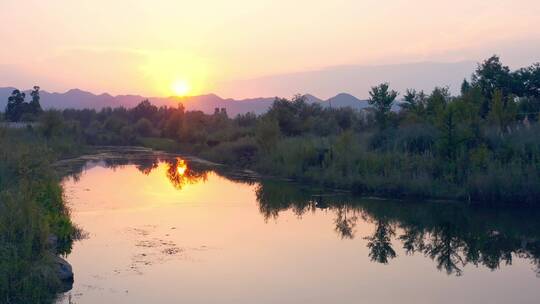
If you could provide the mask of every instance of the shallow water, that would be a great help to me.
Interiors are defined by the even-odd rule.
[[[378,303],[537,303],[540,299],[540,224],[537,210],[512,210],[482,209],[456,204],[436,204],[358,199],[285,182],[247,179],[241,175],[210,168],[197,168],[197,164],[188,162],[188,170],[179,169],[177,159],[145,159],[120,162],[88,162],[80,174],[66,178],[63,182],[72,212],[72,219],[88,236],[76,242],[67,260],[72,264],[75,275],[74,288],[62,296],[58,303]]]

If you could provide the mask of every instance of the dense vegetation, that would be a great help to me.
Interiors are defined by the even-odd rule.
[[[70,220],[68,211],[64,203],[63,191],[50,165],[59,155],[53,151],[54,143],[46,141],[39,130],[12,130],[0,128],[0,303],[49,303],[59,289],[61,284],[55,271],[55,254],[65,254],[70,251],[72,239],[77,232]]]
[[[497,203],[537,203],[540,197],[540,140],[538,118],[540,107],[540,64],[512,71],[495,56],[480,64],[470,80],[464,80],[459,96],[452,96],[448,88],[436,88],[430,93],[410,89],[403,93],[401,103],[396,101],[398,94],[385,83],[371,89],[368,109],[357,111],[347,108],[331,108],[308,102],[301,96],[296,96],[291,100],[277,98],[267,113],[257,116],[251,113],[229,118],[225,109],[217,109],[211,116],[198,111],[186,112],[181,104],[176,107],[157,107],[145,100],[132,109],[114,108],[78,110],[48,111],[41,115],[40,122],[46,138],[72,138],[71,142],[94,145],[141,145],[172,151],[197,154],[214,161],[253,169],[265,174],[277,175],[376,196],[456,199],[474,202]],[[394,104],[399,104],[401,111],[391,111]],[[70,151],[68,144],[63,151]]]

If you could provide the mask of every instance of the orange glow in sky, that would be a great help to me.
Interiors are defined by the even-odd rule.
[[[343,0],[337,1],[233,0],[229,1],[213,0],[70,1],[66,0],[1,0],[0,5],[0,20],[9,26],[0,26],[0,40],[10,47],[0,47],[0,86],[29,88],[37,84],[47,91],[64,91],[77,87],[94,93],[137,94],[148,96],[196,95],[210,93],[236,98],[256,97],[247,95],[243,81],[259,77],[324,69],[335,66],[393,64],[428,61],[454,62],[464,60],[479,61],[498,53],[506,63],[518,58],[528,64],[539,60],[540,40],[540,0],[500,0],[496,1],[474,0],[438,1],[428,0]],[[336,86],[329,89],[336,93],[352,89]],[[527,57],[513,51],[519,48],[527,48]],[[277,91],[272,96],[280,96],[283,92]]]

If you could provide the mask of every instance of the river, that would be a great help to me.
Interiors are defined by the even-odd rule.
[[[73,289],[60,296],[58,303],[382,303],[537,303],[540,299],[540,212],[535,209],[485,208],[457,203],[441,202],[435,203],[354,198],[350,195],[280,180],[259,178],[250,172],[229,170],[203,162],[166,155],[140,153],[135,155],[85,159],[63,179],[63,183],[74,223],[83,230],[85,237],[75,243],[67,259],[73,267],[75,278]]]

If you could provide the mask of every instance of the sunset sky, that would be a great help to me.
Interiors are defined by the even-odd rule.
[[[0,5],[0,86],[14,86],[27,88],[37,83],[49,91],[63,91],[75,87],[98,93],[155,95],[194,94],[213,92],[231,97],[247,97],[240,87],[235,87],[235,81],[285,73],[308,71],[343,65],[377,65],[429,61],[452,62],[466,60],[478,61],[495,53],[500,54],[505,62],[517,66],[540,61],[540,0],[464,0],[444,1],[422,0],[336,0],[332,1],[290,0],[169,1],[97,0],[89,1],[55,0],[41,1],[1,0]]]

